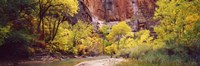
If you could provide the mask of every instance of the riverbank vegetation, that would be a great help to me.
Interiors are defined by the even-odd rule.
[[[0,59],[11,59],[16,60],[20,58],[24,58],[29,59],[38,55],[49,55],[53,57],[59,58],[80,56],[84,57],[88,56],[109,55],[112,57],[122,57],[137,60],[132,62],[143,62],[155,64],[170,63],[188,63],[192,65],[198,65],[200,61],[200,23],[200,9],[199,0],[158,0],[156,4],[158,6],[155,12],[154,20],[159,20],[159,24],[154,27],[157,37],[151,36],[150,34],[150,30],[141,30],[137,32],[132,32],[131,27],[125,21],[121,21],[117,24],[111,27],[104,25],[97,30],[96,31],[94,27],[91,23],[80,20],[79,19],[77,23],[73,24],[66,19],[73,16],[78,13],[79,9],[77,0],[1,0],[0,2],[1,6],[0,7]]]
[[[139,47],[135,48],[134,48],[128,52],[126,50],[119,54],[123,54],[126,52],[135,59],[140,60],[139,62],[143,61],[144,62],[150,63],[157,64],[160,66],[160,64],[172,63],[176,65],[174,66],[181,66],[186,63],[187,66],[187,62],[190,65],[199,65],[199,49],[200,43],[199,45],[200,39],[200,32],[199,28],[200,22],[200,14],[199,9],[200,5],[197,4],[200,3],[200,1],[196,0],[189,1],[185,0],[170,0],[172,1],[166,0],[160,0],[158,1],[157,2],[158,8],[156,9],[154,18],[160,20],[160,24],[155,27],[154,26],[154,30],[157,34],[158,35],[156,39],[149,43],[148,44],[149,41],[147,39],[151,40],[151,38],[148,38],[143,41],[144,42],[145,40],[145,43],[138,43],[137,46]],[[147,32],[142,32],[143,37],[138,37],[141,39],[145,37],[147,37],[149,36],[144,34]],[[153,46],[148,46],[149,44]],[[128,64],[126,63],[125,63],[123,64]],[[131,63],[130,66],[132,65]]]

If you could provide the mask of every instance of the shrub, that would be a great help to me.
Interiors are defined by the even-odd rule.
[[[6,38],[4,43],[1,47],[0,49],[5,50],[7,51],[5,52],[6,51],[1,51],[0,54],[1,52],[3,56],[10,56],[11,59],[11,57],[16,58],[25,57],[25,58],[29,57],[32,53],[30,50],[29,46],[31,46],[32,38],[30,35],[29,36],[25,30],[20,30],[18,31],[12,31],[8,37]]]
[[[162,63],[170,61],[169,60],[169,56],[165,53],[157,51],[151,51],[149,52],[145,55],[140,58],[142,60],[146,62],[153,63]]]
[[[4,27],[0,25],[0,47],[4,42],[5,38],[9,37],[8,36],[9,31],[10,33],[10,27],[8,26]]]
[[[108,46],[105,48],[106,54],[113,56],[115,53],[116,55],[117,49],[117,45],[115,44],[111,44],[113,45]]]
[[[142,56],[146,54],[147,52],[159,49],[164,47],[165,43],[161,40],[157,39],[153,40],[153,37],[150,36],[150,31],[148,30],[142,30],[140,31],[135,33],[135,34],[131,32],[128,33],[120,39],[120,48],[118,53],[117,51],[117,56],[119,56],[130,55],[128,56],[134,58],[138,59]]]
[[[130,55],[130,57],[137,59],[138,59],[142,56],[144,55],[149,51],[151,51],[151,47],[148,46],[144,44],[145,45],[139,45],[134,47],[129,50],[131,50]]]

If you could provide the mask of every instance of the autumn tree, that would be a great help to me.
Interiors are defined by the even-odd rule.
[[[106,45],[105,41],[107,41],[106,38],[106,37],[109,33],[110,31],[110,27],[106,25],[103,25],[99,30],[102,35],[101,36],[103,39],[103,49],[102,47],[103,51],[103,55],[104,53],[105,43]]]
[[[37,0],[36,3],[38,7],[36,10],[38,10],[38,17],[39,15],[38,23],[39,21],[37,28],[38,33],[41,33],[41,36],[44,36],[44,34],[48,34],[49,35],[45,35],[49,38],[45,40],[48,42],[49,41],[55,40],[54,39],[57,33],[59,27],[62,22],[67,21],[65,20],[68,16],[72,16],[77,13],[78,13],[78,1],[76,0]],[[42,33],[41,31],[42,28]],[[47,29],[46,31],[44,30]]]
[[[199,30],[200,15],[199,9],[200,10],[198,3],[200,2],[199,0],[188,1],[182,0],[177,0],[179,1],[174,0],[170,1],[171,0],[161,0],[157,2],[157,5],[160,7],[156,10],[155,17],[155,18],[160,20],[160,24],[156,27],[155,28],[156,33],[157,31],[158,37],[159,38],[161,38],[165,40],[175,40],[176,44],[181,44],[183,43],[188,44],[192,44],[190,43],[197,41],[195,40],[199,40],[199,36],[200,36],[199,32],[198,28]],[[163,5],[164,4],[166,5]]]
[[[155,27],[154,30],[157,34],[158,35],[158,39],[165,42],[166,44],[167,51],[171,51],[170,54],[173,54],[180,55],[180,57],[185,56],[183,57],[184,59],[186,55],[198,56],[200,53],[198,50],[200,49],[200,43],[199,45],[200,37],[200,10],[200,4],[199,6],[200,1],[198,0],[160,0],[156,3],[158,6],[157,10],[156,8],[155,17],[153,18],[160,20],[160,24]]]
[[[72,53],[77,54],[78,50],[78,48],[80,48],[84,49],[85,48],[83,47],[90,46],[86,44],[91,44],[90,42],[92,41],[87,41],[91,39],[90,37],[92,34],[93,29],[92,25],[89,24],[89,23],[81,21],[80,19],[77,24],[73,25],[69,24],[66,22],[65,21],[63,25],[62,23],[60,28],[59,26],[58,34],[55,36],[55,40],[51,41],[54,43],[58,43],[60,46],[60,47],[65,49],[69,51],[67,52],[74,52]]]
[[[128,33],[131,32],[131,28],[126,24],[127,23],[123,21],[121,22],[120,22],[116,25],[113,26],[111,31],[108,35],[107,37],[110,41],[115,43],[117,41],[118,42],[117,45],[119,50],[119,40]]]
[[[78,8],[79,10],[78,4],[78,0],[0,0],[0,4],[3,6],[0,6],[0,31],[1,36],[0,37],[0,44],[6,43],[5,44],[5,45],[11,47],[15,47],[13,48],[8,48],[13,50],[11,53],[16,52],[14,51],[18,52],[18,50],[14,50],[19,48],[20,48],[19,52],[21,51],[21,49],[26,51],[26,48],[31,47],[33,44],[34,46],[36,45],[40,47],[43,47],[43,45],[41,46],[38,44],[43,44],[50,43],[48,44],[54,43],[53,40],[55,40],[55,43],[58,42],[61,44],[65,44],[68,42],[62,41],[61,42],[57,41],[64,38],[65,40],[66,38],[67,37],[63,37],[62,30],[64,31],[69,30],[68,28],[64,27],[66,25],[67,27],[66,21],[67,23],[66,18],[69,16],[74,16],[74,14],[78,13]],[[59,33],[59,34],[56,38],[57,33]],[[19,54],[21,53],[14,53],[15,56],[15,54]],[[64,35],[67,33],[69,32],[65,32]],[[38,37],[39,35],[39,39],[38,41]]]

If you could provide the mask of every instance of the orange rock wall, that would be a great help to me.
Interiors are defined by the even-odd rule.
[[[104,2],[109,0],[107,0],[82,0],[86,6],[87,6],[90,11],[93,17],[94,16],[95,16],[99,18],[100,19],[102,19],[112,21],[118,21],[128,19],[132,17],[133,15],[134,17],[133,12],[132,0],[111,0],[109,1],[112,1],[112,6],[108,5],[111,3],[108,3]],[[137,0],[138,6],[141,9],[146,11],[143,12],[145,16],[145,13],[150,14],[151,17],[153,13],[154,13],[156,5],[155,6],[155,1],[157,0]],[[110,11],[106,9],[110,6],[111,7],[111,11]]]

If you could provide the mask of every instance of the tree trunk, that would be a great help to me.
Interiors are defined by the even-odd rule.
[[[120,35],[118,35],[118,44],[117,48],[119,51],[119,45],[120,39]]]
[[[54,33],[53,31],[53,35],[52,42],[54,40],[56,35],[58,31],[59,25],[60,27],[61,20],[59,20],[56,27]]]
[[[102,53],[105,54],[104,51],[105,45],[104,44],[105,38],[103,38],[103,44]]]

